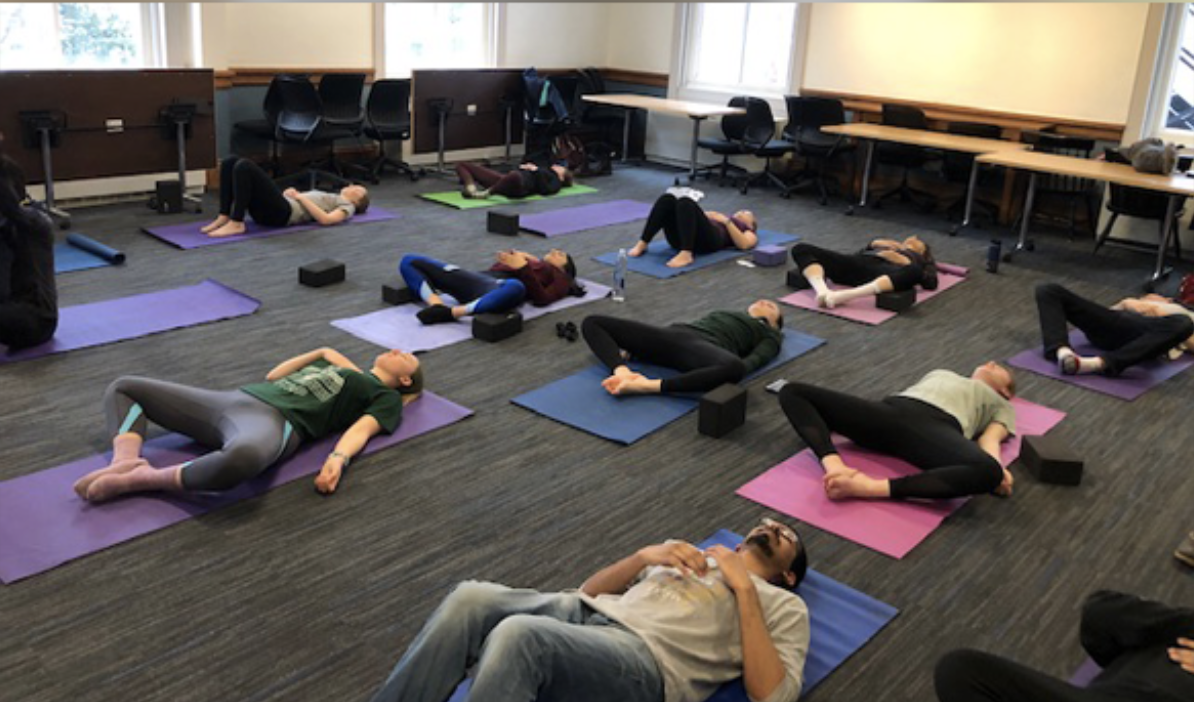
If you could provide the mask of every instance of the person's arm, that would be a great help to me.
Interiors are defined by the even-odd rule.
[[[645,568],[656,565],[674,567],[686,573],[693,572],[703,575],[707,568],[705,557],[697,548],[688,543],[676,541],[646,547],[590,576],[582,585],[580,589],[584,594],[594,597],[603,594],[623,594],[635,579]]]
[[[908,266],[912,261],[906,256],[896,251],[885,249],[875,250],[875,255],[893,264],[901,266]]]
[[[335,366],[360,372],[360,369],[345,356],[331,348],[324,347],[294,357],[283,362],[270,371],[266,377],[266,381],[273,381],[295,372],[316,361],[323,360]]]
[[[328,226],[340,223],[348,219],[349,215],[346,210],[339,208],[330,213],[326,212],[311,200],[300,193],[296,193],[295,199],[312,217],[317,223],[323,226]]]
[[[537,262],[522,267],[516,270],[517,279],[525,286],[527,297],[535,307],[540,307],[550,305],[566,296],[570,285],[566,275],[560,270],[550,264]],[[546,276],[548,280],[547,285],[543,283],[541,276]]]
[[[747,250],[752,249],[758,244],[758,237],[754,232],[741,230],[730,218],[725,218],[724,222],[727,232],[730,236],[735,247],[740,250]]]
[[[984,452],[993,457],[1002,467],[1001,446],[1002,442],[1007,439],[1010,434],[1006,426],[997,421],[992,421],[984,430],[977,440],[979,446]]]
[[[743,359],[748,374],[764,366],[778,355],[780,350],[780,344],[770,335],[765,338],[754,348],[750,354]]]
[[[1082,646],[1100,666],[1107,667],[1119,656],[1130,650],[1160,645],[1173,646],[1180,637],[1188,637],[1194,634],[1194,610],[1175,608],[1122,593],[1109,591],[1098,591],[1088,597],[1083,607],[1080,634]]]
[[[885,239],[881,238],[870,241],[869,247],[873,249],[897,249],[903,246],[902,242],[891,239]]]
[[[377,419],[370,415],[364,415],[353,424],[338,440],[332,452],[326,459],[320,472],[315,481],[316,490],[324,494],[330,494],[335,491],[342,476],[343,470],[353,457],[360,453],[371,438],[380,432],[382,428]]]

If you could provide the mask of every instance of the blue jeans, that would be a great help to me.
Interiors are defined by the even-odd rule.
[[[644,641],[635,634],[595,613],[575,594],[546,594],[527,589],[513,589],[497,584],[469,581],[459,584],[432,615],[374,697],[372,702],[445,702],[474,665],[470,702],[531,702],[535,700],[568,700],[572,702],[662,702],[664,694],[662,677],[655,660]]]

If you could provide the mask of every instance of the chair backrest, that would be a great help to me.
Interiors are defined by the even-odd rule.
[[[765,146],[773,139],[775,132],[775,122],[770,105],[766,100],[753,97],[748,97],[745,104],[746,112],[746,124],[743,139],[748,148],[759,149]]]
[[[721,128],[726,141],[741,142],[744,138],[749,119],[746,113],[724,115],[721,119]],[[728,101],[727,106],[745,109],[749,98],[745,96],[735,96]]]
[[[359,123],[363,121],[364,115],[361,104],[366,76],[364,73],[329,73],[322,76],[319,84],[318,93],[323,105],[325,119],[343,123],[354,122]]]
[[[1109,182],[1108,209],[1118,214],[1162,221],[1167,214],[1168,198],[1165,194],[1149,190],[1118,185]],[[1116,149],[1105,149],[1105,158],[1108,163],[1130,164],[1130,160],[1125,157]]]
[[[381,80],[373,83],[367,101],[366,109],[368,120],[376,129],[403,130],[409,128],[411,121],[410,103],[411,89],[411,78]]]
[[[942,168],[943,175],[951,182],[967,182],[969,177],[974,158],[974,154],[951,151],[945,151],[943,155]],[[1002,128],[996,125],[967,122],[951,122],[947,127],[947,133],[987,139],[1000,139],[1002,135]]]
[[[788,113],[788,122],[783,131],[784,138],[798,142],[800,134],[806,130],[819,131],[821,127],[845,123],[845,111],[842,103],[839,99],[786,95],[785,101]]]
[[[1035,151],[1086,159],[1090,158],[1095,146],[1095,139],[1071,136],[1040,131],[1026,131],[1022,133],[1021,140],[1032,145]],[[1038,190],[1065,193],[1080,193],[1090,189],[1091,181],[1070,176],[1041,174],[1038,180]]]
[[[280,73],[275,75],[270,82],[263,101],[263,110],[268,124],[272,127],[276,125],[278,115],[281,111],[281,97],[279,83],[285,80],[308,80],[309,76],[305,74]]]
[[[882,107],[882,124],[885,125],[912,129],[927,130],[928,126],[924,111],[917,107],[897,104],[890,104],[884,103]]]
[[[287,76],[277,80],[280,109],[277,117],[276,130],[279,135],[288,139],[305,140],[318,128],[322,120],[322,104],[315,86],[305,77],[300,78]]]

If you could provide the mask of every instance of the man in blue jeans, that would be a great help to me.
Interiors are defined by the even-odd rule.
[[[505,702],[541,699],[577,702],[701,702],[725,682],[742,676],[748,696],[759,702],[794,702],[800,694],[809,639],[809,622],[806,604],[792,592],[807,571],[807,554],[794,529],[767,518],[734,551],[718,545],[704,551],[680,540],[649,546],[591,576],[578,591],[549,594],[472,581],[459,584],[432,615],[373,699],[377,702],[445,702],[472,667],[473,681],[469,702]]]

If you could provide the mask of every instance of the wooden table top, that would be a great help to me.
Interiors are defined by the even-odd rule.
[[[884,141],[965,153],[982,154],[995,152],[1024,151],[1030,149],[1030,145],[1025,143],[983,138],[932,131],[911,129],[868,123],[849,123],[822,127],[823,132],[857,138]]]
[[[1130,187],[1134,187],[1172,194],[1189,196],[1194,194],[1194,179],[1183,174],[1166,175],[1142,173],[1137,171],[1130,165],[1030,151],[1026,152],[1008,152],[983,154],[977,157],[977,161],[1006,167],[1102,181]]]
[[[700,118],[744,113],[745,109],[727,106],[668,99],[645,95],[606,93],[602,94],[583,95],[582,99],[589,102],[628,108],[634,108]]]

